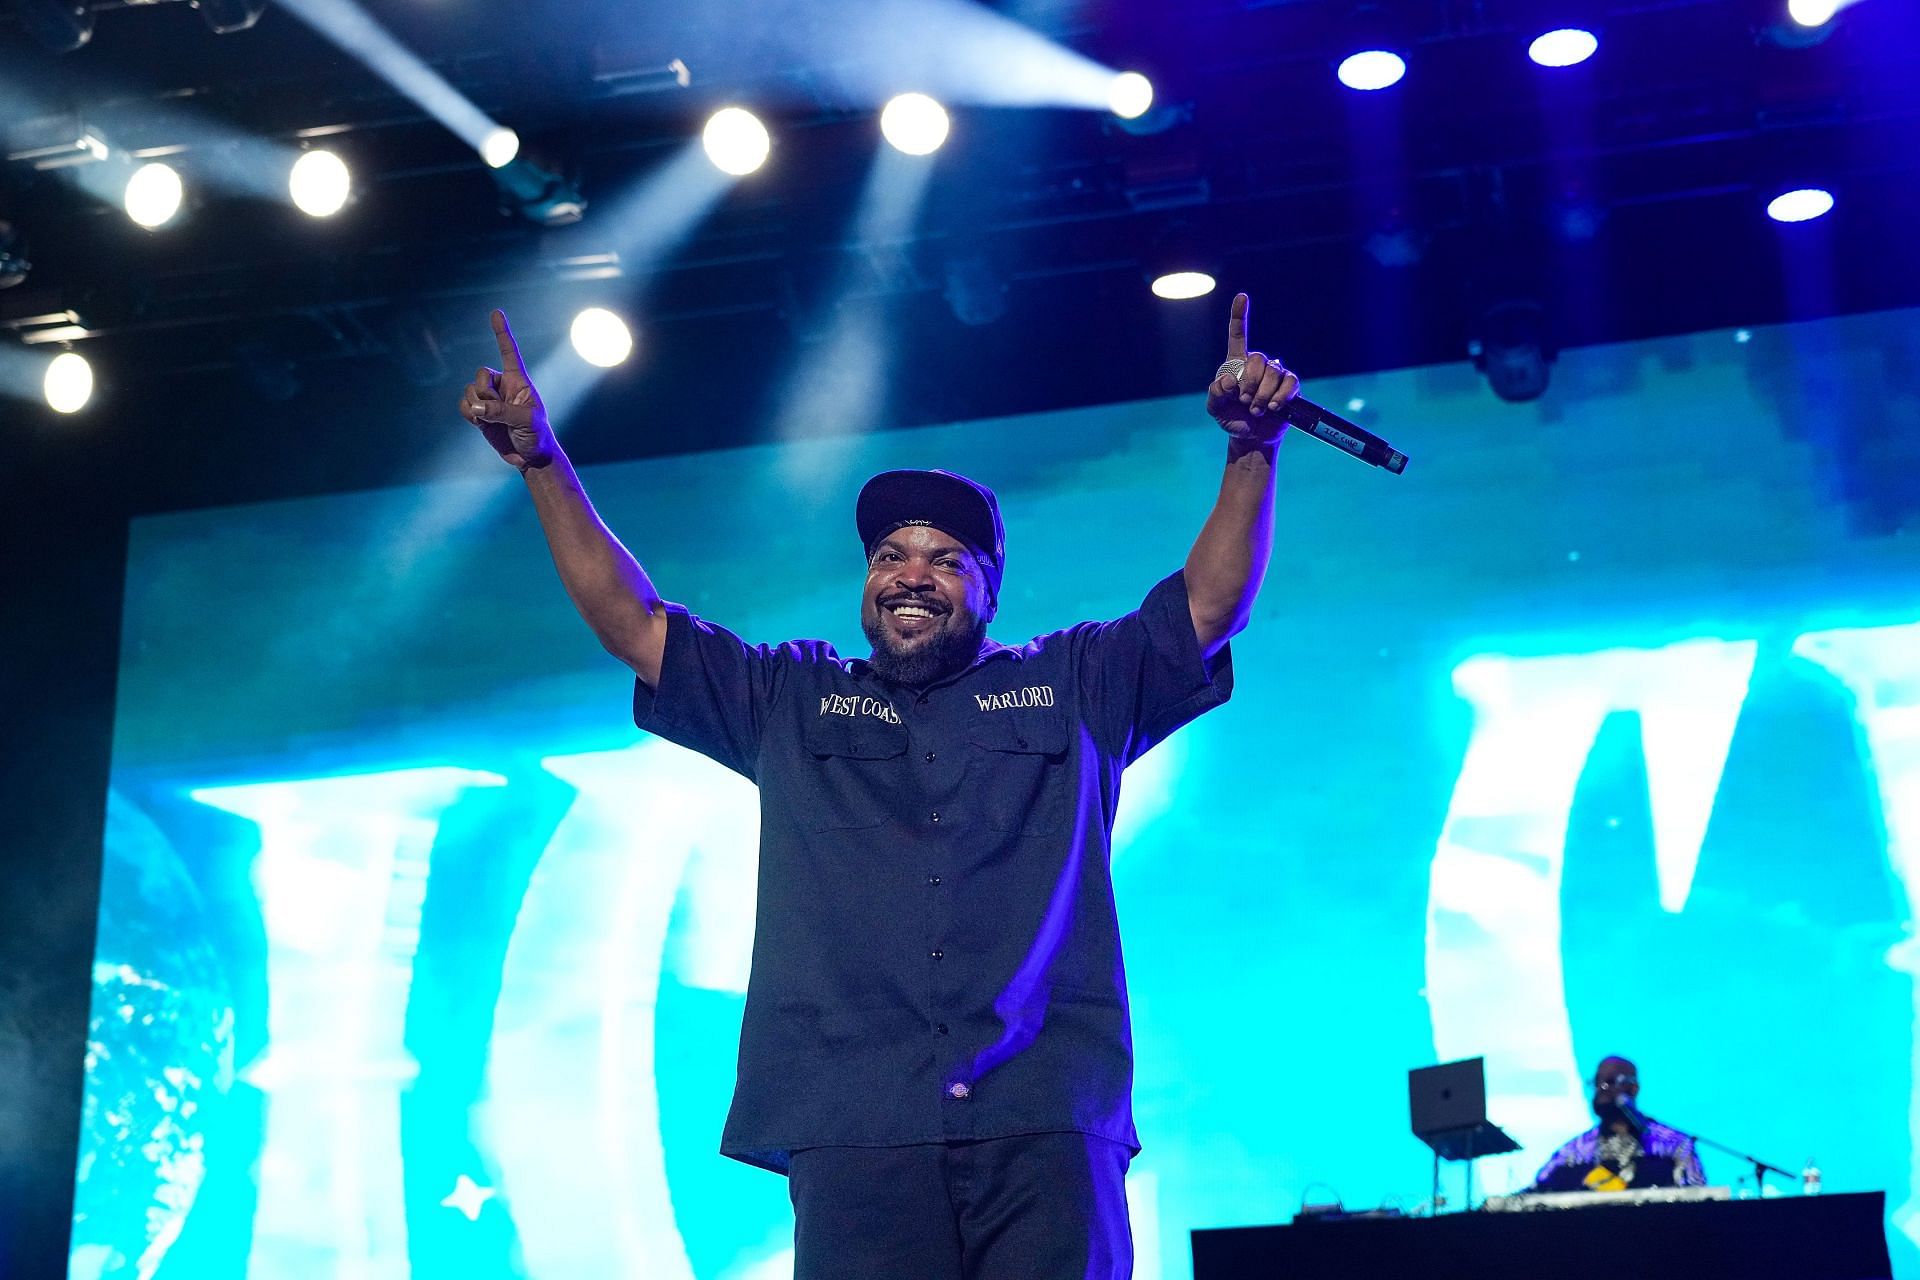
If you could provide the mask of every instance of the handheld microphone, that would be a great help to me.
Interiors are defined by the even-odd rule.
[[[1290,425],[1299,428],[1369,464],[1398,475],[1404,472],[1408,459],[1405,454],[1353,422],[1297,394],[1287,405],[1281,416]]]

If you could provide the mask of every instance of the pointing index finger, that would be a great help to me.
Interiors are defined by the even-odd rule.
[[[1228,359],[1245,358],[1248,349],[1246,320],[1249,307],[1248,294],[1240,293],[1233,298],[1228,326]]]
[[[503,310],[496,309],[491,312],[491,321],[504,369],[524,376],[527,372]]]

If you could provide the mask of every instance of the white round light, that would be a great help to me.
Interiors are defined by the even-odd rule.
[[[1540,66],[1557,68],[1575,65],[1589,59],[1597,50],[1597,37],[1590,32],[1576,28],[1566,28],[1546,32],[1535,39],[1529,49],[1529,57]]]
[[[1820,188],[1806,188],[1786,192],[1775,197],[1767,206],[1768,215],[1775,220],[1784,223],[1797,223],[1819,218],[1831,210],[1835,202],[1832,194]]]
[[[1109,105],[1113,114],[1124,119],[1135,119],[1145,114],[1153,104],[1153,87],[1149,79],[1141,73],[1128,71],[1117,75],[1110,86]]]
[[[611,368],[625,361],[633,349],[633,338],[627,325],[618,315],[604,308],[594,307],[579,311],[570,326],[570,340],[577,354],[589,363],[602,368]]]
[[[323,150],[313,150],[302,154],[292,167],[289,182],[289,190],[292,201],[302,212],[315,217],[326,217],[337,213],[346,205],[351,189],[351,177],[346,164],[334,153]]]
[[[771,140],[765,125],[752,113],[740,107],[727,107],[715,112],[709,119],[702,133],[703,147],[710,161],[723,172],[735,176],[744,176],[758,170],[769,156]]]
[[[932,98],[920,93],[905,93],[892,98],[883,109],[880,122],[883,135],[890,144],[903,153],[917,156],[930,154],[941,146],[947,138],[950,126],[948,114],[942,106]]]
[[[1373,91],[1387,88],[1398,82],[1406,72],[1406,62],[1397,54],[1383,50],[1369,50],[1356,53],[1343,60],[1338,69],[1338,77],[1347,87],[1362,91]]]
[[[1156,296],[1170,300],[1183,300],[1204,296],[1212,292],[1216,286],[1215,278],[1206,272],[1196,271],[1180,271],[1160,275],[1152,281],[1151,290]]]
[[[1792,20],[1800,26],[1812,28],[1822,26],[1832,20],[1840,6],[1839,0],[1788,0],[1787,10]]]
[[[164,163],[152,162],[143,165],[132,174],[124,191],[123,202],[128,216],[141,227],[156,228],[170,221],[180,209],[183,199],[183,183],[177,172]]]
[[[513,161],[519,153],[520,140],[516,132],[509,128],[501,127],[493,130],[484,138],[480,151],[483,161],[491,168],[500,169]]]
[[[89,362],[77,352],[66,352],[56,356],[49,364],[43,377],[43,393],[47,404],[58,413],[69,414],[79,411],[90,399],[94,385],[93,373]]]

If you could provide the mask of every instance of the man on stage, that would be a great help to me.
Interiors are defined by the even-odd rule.
[[[756,932],[734,1099],[720,1146],[725,1155],[788,1174],[796,1216],[796,1280],[1104,1280],[1132,1273],[1123,1176],[1138,1145],[1131,1116],[1131,1037],[1109,866],[1111,829],[1123,766],[1231,693],[1229,639],[1247,624],[1271,552],[1275,454],[1296,377],[1246,345],[1246,296],[1231,305],[1227,359],[1207,389],[1207,411],[1231,436],[1219,495],[1182,568],[1153,586],[1136,612],[1006,647],[988,638],[1007,559],[1000,510],[990,489],[947,471],[894,471],[871,479],[854,511],[866,567],[859,608],[871,656],[844,660],[822,641],[755,646],[661,598],[638,562],[600,522],[557,440],[501,312],[492,315],[503,368],[479,372],[459,410],[525,478],[566,591],[602,644],[636,672],[634,715],[639,727],[708,755],[759,785],[762,821]],[[1091,555],[1122,530],[1053,530]]]
[[[1596,1067],[1592,1106],[1599,1123],[1560,1146],[1536,1176],[1532,1191],[1622,1190],[1659,1186],[1703,1186],[1705,1180],[1692,1137],[1643,1116],[1638,1109],[1639,1083],[1636,1066],[1624,1057],[1608,1056]]]

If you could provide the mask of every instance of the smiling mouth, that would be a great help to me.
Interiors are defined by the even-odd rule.
[[[884,602],[880,605],[881,610],[889,614],[899,621],[929,621],[945,613],[946,610],[933,603],[917,599],[907,599]]]

